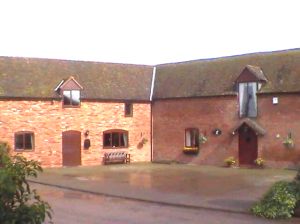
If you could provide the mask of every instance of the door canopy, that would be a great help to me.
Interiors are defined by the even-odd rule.
[[[245,125],[252,129],[256,134],[257,135],[258,135],[262,136],[266,134],[266,132],[264,128],[255,121],[251,119],[247,118],[243,119],[234,127],[232,134],[234,135],[238,133],[241,127],[243,127]]]

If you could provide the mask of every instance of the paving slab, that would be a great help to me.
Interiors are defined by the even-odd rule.
[[[234,212],[247,213],[253,204],[258,201],[274,182],[281,180],[292,180],[296,174],[296,171],[277,169],[254,169],[228,168],[208,166],[197,166],[177,164],[144,164],[137,164],[81,167],[51,168],[45,169],[43,173],[36,179],[31,179],[31,181],[47,185],[107,196],[170,205],[195,208],[203,208]]]
[[[49,202],[53,210],[53,222],[61,224],[83,224],[81,223],[96,224],[141,224],[200,224],[254,224],[300,224],[300,219],[295,218],[284,220],[269,220],[254,216],[250,214],[231,213],[213,210],[201,209],[196,209],[142,202],[138,201],[107,197],[78,191],[67,190],[62,188],[52,187],[39,184],[32,184],[32,187],[37,189],[43,200]],[[45,224],[50,222],[45,221]]]

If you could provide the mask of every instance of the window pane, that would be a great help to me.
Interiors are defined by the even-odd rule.
[[[257,95],[256,97],[257,89],[257,83],[255,82],[251,82],[249,83],[240,83],[239,86],[239,96],[240,116],[243,117],[243,116],[248,117],[256,117],[257,115]]]
[[[199,133],[198,129],[187,129],[185,133],[185,146],[188,147],[197,147],[199,146],[198,142],[199,144]]]
[[[72,105],[76,106],[80,105],[80,91],[78,90],[72,90]]]
[[[115,147],[119,147],[120,146],[119,137],[120,137],[119,133],[112,133],[112,146]]]
[[[104,136],[104,146],[108,147],[112,146],[111,143],[111,133],[105,133]]]
[[[33,145],[34,141],[33,138],[33,134],[29,133],[26,133],[25,136],[25,145],[24,149],[33,149]]]
[[[247,97],[248,99],[247,94],[247,83],[240,83],[239,86],[239,102],[240,116],[242,117],[246,115],[246,109]]]
[[[196,143],[197,139],[196,138],[197,132],[194,128],[192,131],[191,129],[191,145],[194,146],[192,147],[197,146],[197,141]]]
[[[23,149],[24,143],[23,138],[23,134],[18,134],[16,135],[15,136],[15,149]]]
[[[133,108],[131,103],[125,103],[125,115],[127,116],[131,116],[132,114],[132,108]]]
[[[71,105],[71,91],[63,91],[63,99],[64,105]]]
[[[185,137],[185,145],[186,147],[190,147],[191,145],[191,134],[190,130],[186,130]]]
[[[125,133],[120,133],[120,139],[121,137],[120,142],[120,146],[123,147],[127,147],[128,145],[128,137],[127,133],[123,132]]]
[[[257,88],[257,83],[253,82],[248,84],[248,97],[249,95],[248,116],[251,117],[256,117],[257,115],[257,94],[256,96]]]

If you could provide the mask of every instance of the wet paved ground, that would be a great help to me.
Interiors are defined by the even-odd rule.
[[[85,167],[59,168],[46,169],[44,173],[39,177],[37,181],[46,184],[60,186],[66,188],[79,190],[82,192],[92,192],[99,195],[119,197],[125,199],[134,199],[142,201],[150,201],[155,203],[180,205],[193,208],[209,208],[229,211],[248,212],[252,204],[259,199],[274,182],[280,180],[291,180],[297,172],[277,169],[237,169],[203,166],[193,166],[173,164],[174,165],[150,164],[132,164],[130,165],[117,165]]]
[[[171,206],[127,200],[101,196],[85,193],[73,191],[36,184],[31,185],[38,190],[44,200],[48,201],[51,205],[54,211],[53,222],[59,224],[143,224],[221,224],[219,223],[226,224],[268,224],[275,223],[299,224],[300,220],[295,219],[274,221],[267,220],[255,217],[251,215],[232,213],[202,209],[190,209],[181,207]]]

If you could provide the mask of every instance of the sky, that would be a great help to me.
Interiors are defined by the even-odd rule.
[[[173,0],[43,0],[0,0],[0,56],[10,56],[64,59],[153,65],[164,63],[227,56],[255,52],[280,50],[300,47],[300,1],[295,0]]]

